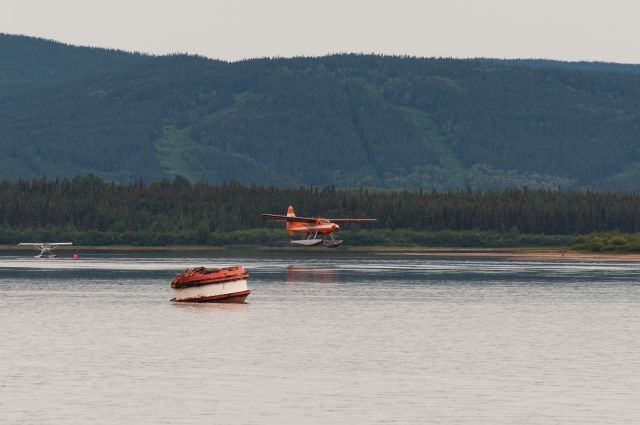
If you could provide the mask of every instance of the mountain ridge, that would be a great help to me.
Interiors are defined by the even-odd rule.
[[[59,43],[0,35],[0,58],[7,45],[13,46],[0,62],[0,75],[16,77],[0,80],[0,146],[6,153],[0,160],[0,179],[67,176],[90,172],[114,180],[155,180],[180,174],[194,180],[257,182],[278,185],[321,185],[448,189],[468,187],[486,189],[514,186],[640,190],[640,151],[636,136],[640,127],[640,77],[636,65],[478,59],[430,59],[348,54],[309,58],[256,59],[228,62],[187,55],[152,56],[84,47],[59,47]],[[28,54],[20,54],[20,46],[26,42]],[[68,49],[71,53],[55,55],[56,49]]]

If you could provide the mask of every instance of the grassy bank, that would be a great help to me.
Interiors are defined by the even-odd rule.
[[[625,253],[640,252],[640,233],[625,233],[617,232],[595,233],[584,235],[563,235],[529,234],[513,231],[505,232],[472,230],[458,231],[416,231],[409,229],[358,229],[338,232],[335,236],[346,241],[348,247],[429,247],[490,248],[564,248],[572,251]],[[0,245],[14,245],[20,242],[61,241],[71,241],[76,245],[88,246],[171,247],[212,247],[242,245],[277,247],[288,246],[290,237],[281,227],[265,227],[252,229],[222,232],[192,231],[167,232],[137,231],[112,232],[95,230],[85,231],[53,229],[24,229],[16,230],[0,228]]]
[[[576,237],[571,247],[573,250],[589,252],[604,252],[627,253],[640,252],[640,233],[630,233],[608,232],[606,233],[593,233]]]
[[[244,245],[286,246],[290,238],[281,228],[259,228],[244,230],[221,232],[185,231],[181,232],[158,232],[144,231],[130,232],[70,231],[41,229],[15,230],[0,229],[0,244],[14,245],[19,242],[50,241],[71,241],[78,245],[101,246],[121,245],[136,246],[180,246],[199,245],[203,246]],[[567,235],[522,234],[518,232],[466,231],[442,231],[418,232],[407,229],[367,229],[355,231],[343,231],[336,234],[337,238],[346,240],[349,246],[394,246],[494,248],[507,247],[569,247],[575,237]]]

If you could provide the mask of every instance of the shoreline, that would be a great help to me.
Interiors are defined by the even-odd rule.
[[[218,251],[226,249],[224,246],[189,245],[152,246],[120,245],[74,245],[72,246],[60,246],[55,249],[56,252],[67,251]],[[38,249],[28,247],[4,244],[0,244],[0,251],[38,251]]]
[[[485,258],[502,258],[528,260],[547,260],[551,261],[572,260],[579,260],[590,261],[594,260],[601,261],[617,261],[640,262],[640,253],[596,253],[572,251],[519,251],[515,250],[495,251],[478,250],[471,252],[450,251],[434,252],[406,252],[403,254],[413,256],[438,257],[462,257]],[[384,256],[384,253],[379,254]]]
[[[274,247],[255,245],[232,245],[218,246],[196,245],[154,246],[115,245],[111,246],[72,246],[60,247],[55,251],[76,251],[80,252],[93,251],[128,252],[182,252],[187,251],[194,252],[251,250],[265,252],[301,252],[310,253],[314,252],[333,253],[343,252],[382,255],[399,255],[433,257],[504,258],[530,260],[580,260],[621,261],[640,262],[640,253],[598,252],[575,251],[567,248],[538,248],[532,247],[498,248],[414,247],[388,246],[367,246],[341,247],[338,251],[334,250],[330,251],[286,246],[282,247]],[[14,245],[0,244],[0,251],[10,251],[33,252],[33,249]]]

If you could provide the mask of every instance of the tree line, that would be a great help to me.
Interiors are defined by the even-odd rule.
[[[108,182],[96,176],[88,175],[70,179],[15,181],[0,181],[0,243],[15,243],[26,237],[45,239],[76,237],[80,242],[90,244],[128,243],[139,245],[229,243],[240,241],[246,243],[285,240],[286,236],[278,226],[262,220],[260,213],[285,213],[288,205],[294,205],[297,215],[330,217],[375,217],[380,222],[373,226],[354,226],[348,230],[353,235],[359,235],[363,242],[383,243],[397,235],[424,234],[428,232],[475,232],[481,240],[483,233],[521,235],[576,235],[607,231],[640,232],[640,194],[579,191],[508,189],[497,191],[445,191],[360,189],[340,189],[333,187],[275,187],[230,183],[226,184],[192,183],[182,177],[146,184],[141,181],[130,183]]]

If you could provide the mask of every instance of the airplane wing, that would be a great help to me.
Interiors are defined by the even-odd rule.
[[[290,217],[285,215],[267,214],[260,214],[263,218],[272,220],[276,221],[289,222],[299,222],[314,223],[318,221],[318,218],[302,217],[294,216]]]
[[[285,215],[265,214],[260,214],[263,218],[277,221],[296,222],[301,222],[314,223],[320,221],[327,221],[339,224],[341,223],[345,224],[352,223],[372,223],[377,222],[377,219],[365,218],[328,218],[330,219],[320,218],[300,217],[296,216],[290,217]]]
[[[338,224],[343,223],[343,224],[354,223],[374,223],[378,221],[377,219],[367,218],[330,218],[326,220],[328,220],[331,222]]]
[[[73,243],[71,242],[64,242],[60,243],[19,243],[18,246],[29,246],[40,247],[44,245],[48,245],[51,247],[67,245],[73,245]]]

